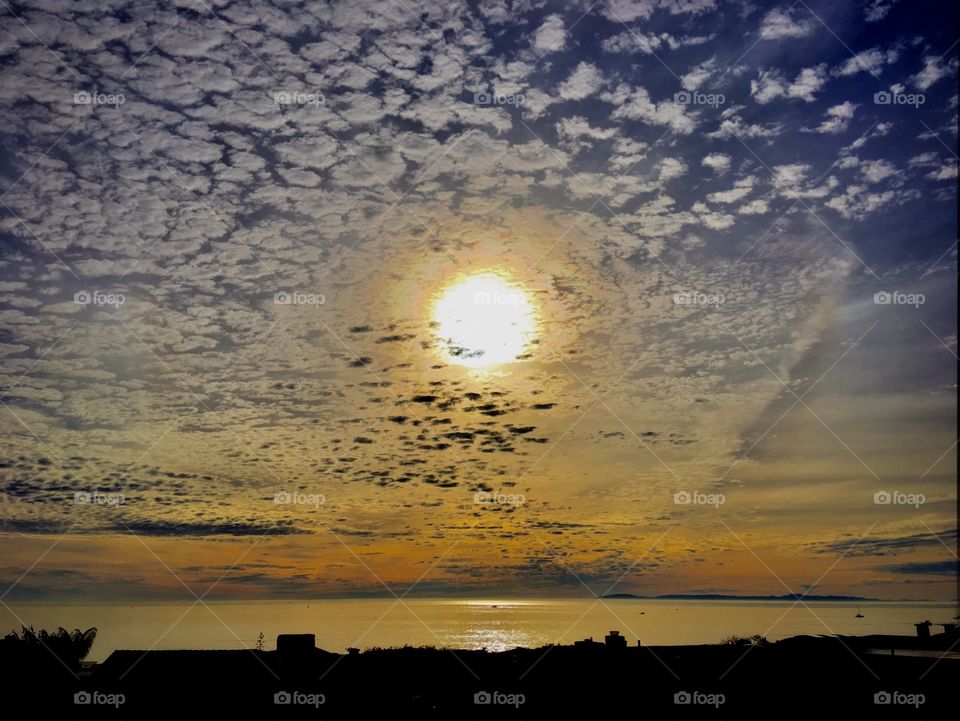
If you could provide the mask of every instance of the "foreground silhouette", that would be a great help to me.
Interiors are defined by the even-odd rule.
[[[24,626],[19,634],[11,633],[0,639],[0,659],[11,659],[32,668],[48,665],[58,665],[70,672],[78,672],[81,662],[89,653],[96,638],[97,628],[92,628],[82,631],[75,629],[72,633],[61,627],[55,633],[41,629],[38,633],[31,627]]]
[[[588,639],[571,645],[493,652],[419,648],[375,649],[336,654],[316,648],[312,634],[279,636],[276,650],[116,651],[94,668],[82,667],[83,645],[96,634],[34,634],[31,628],[26,638],[0,642],[0,671],[7,687],[4,703],[7,718],[64,718],[131,719],[235,715],[239,718],[533,718],[620,714],[657,718],[788,718],[827,711],[844,712],[855,718],[931,718],[944,716],[954,702],[958,663],[951,650],[958,642],[956,630],[930,636],[796,637],[769,644],[761,637],[731,638],[718,645],[641,647],[612,631],[602,643]],[[60,638],[62,657],[46,651],[39,639]]]

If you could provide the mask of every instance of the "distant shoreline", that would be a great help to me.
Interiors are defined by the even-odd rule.
[[[907,601],[894,599],[890,600],[855,596],[787,594],[779,596],[760,595],[754,596],[715,594],[671,594],[651,596],[647,596],[625,593],[606,594],[599,597],[603,599],[619,600],[693,600],[700,601],[721,600],[744,601],[807,601],[830,602],[879,602],[902,603]]]

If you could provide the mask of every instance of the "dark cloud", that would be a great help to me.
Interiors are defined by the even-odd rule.
[[[957,576],[958,572],[958,562],[955,560],[944,560],[946,561],[922,562],[909,562],[882,567],[883,570],[898,574],[915,575]]]
[[[880,556],[891,555],[920,548],[941,546],[945,543],[947,547],[955,546],[958,535],[957,530],[948,528],[933,532],[925,532],[895,537],[852,539],[833,542],[819,546],[818,551],[824,553],[845,553],[850,556]]]
[[[203,521],[187,522],[189,521],[131,520],[129,521],[117,521],[109,526],[109,530],[116,532],[126,532],[150,536],[183,536],[188,537],[201,536],[274,536],[309,533],[309,531],[297,528],[291,521],[280,521],[273,523],[258,521],[213,521],[207,522]]]

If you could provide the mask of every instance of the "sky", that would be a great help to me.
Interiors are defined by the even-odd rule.
[[[944,600],[956,598],[957,7],[951,3],[667,0],[293,2],[1,1],[0,6],[0,428],[0,590],[4,603],[79,601],[308,598],[381,595],[590,597],[605,593],[829,594]],[[459,306],[498,339],[525,310],[523,344],[501,363],[452,342],[437,303],[481,278],[501,283],[482,308]]]

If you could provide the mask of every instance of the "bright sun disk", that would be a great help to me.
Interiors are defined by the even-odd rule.
[[[434,307],[434,319],[437,324],[437,332],[448,362],[471,367],[484,367],[513,361],[525,351],[533,336],[536,324],[534,310],[524,289],[491,272],[474,275],[452,285],[442,292]]]

